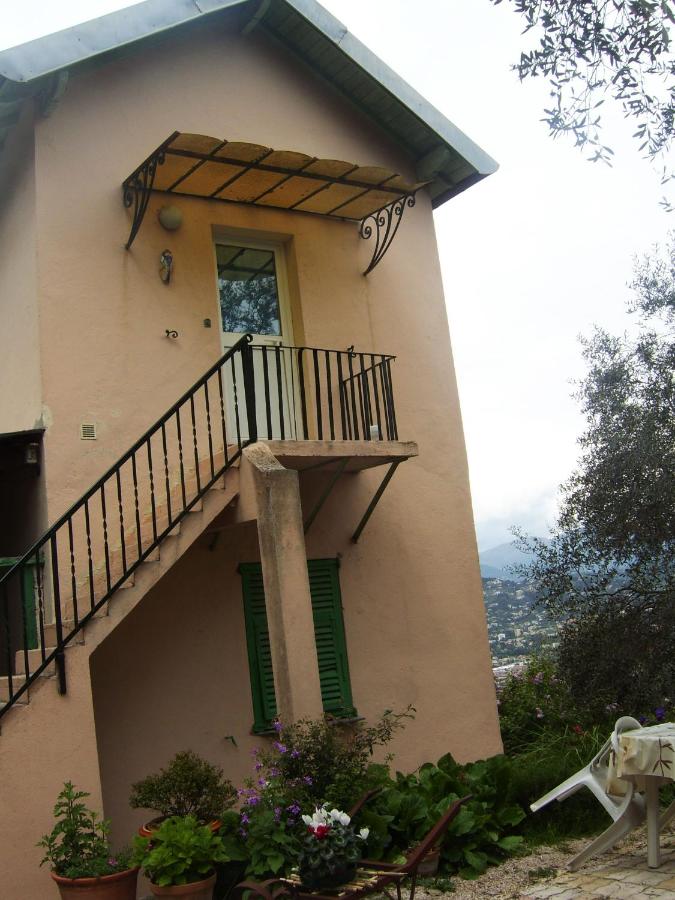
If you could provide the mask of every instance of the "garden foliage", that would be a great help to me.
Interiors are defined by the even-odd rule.
[[[132,807],[155,810],[163,817],[191,815],[203,823],[220,818],[225,811],[233,806],[236,800],[236,790],[230,781],[224,777],[222,770],[190,751],[183,751],[175,755],[166,768],[161,769],[159,773],[150,775],[133,785],[129,803]]]
[[[134,841],[134,862],[143,868],[144,873],[155,885],[164,886],[182,885],[204,880],[214,872],[215,864],[227,862],[228,858],[224,849],[222,839],[206,825],[201,825],[195,816],[176,816],[165,819],[151,837],[136,837]]]
[[[109,823],[87,808],[82,800],[90,795],[86,792],[77,791],[71,782],[66,782],[57,800],[53,813],[57,821],[51,832],[43,836],[38,845],[46,850],[41,865],[48,863],[55,874],[71,879],[103,876],[126,870],[130,867],[130,853],[126,851],[113,855],[108,842]]]

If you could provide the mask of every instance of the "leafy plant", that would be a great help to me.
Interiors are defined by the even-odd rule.
[[[227,862],[228,858],[221,837],[211,831],[208,825],[201,825],[195,816],[190,815],[185,817],[175,816],[165,819],[151,837],[136,836],[134,840],[134,862],[143,868],[145,874],[155,885],[164,886],[183,885],[203,880],[213,873],[216,863]]]
[[[525,817],[524,811],[509,798],[510,762],[503,756],[459,766],[448,753],[435,764],[427,763],[411,775],[397,774],[394,782],[380,794],[373,804],[374,808],[364,810],[361,820],[370,827],[372,837],[368,841],[368,855],[378,859],[384,855],[394,859],[422,839],[454,801],[470,793],[472,797],[451,824],[441,847],[441,860],[445,871],[458,872],[463,878],[472,878],[482,873],[489,864],[496,864],[522,844],[522,836],[510,833]]]
[[[167,767],[156,774],[150,775],[133,785],[129,803],[132,807],[156,810],[162,817],[191,816],[204,823],[221,817],[224,811],[232,807],[236,799],[236,792],[231,782],[223,776],[222,770],[203,759],[190,750],[177,753]]]
[[[357,837],[348,814],[336,809],[329,810],[326,806],[316,808],[312,816],[306,815],[302,817],[308,832],[303,841],[298,860],[298,868],[302,882],[308,887],[327,887],[345,882],[353,873],[354,868],[363,851],[363,842],[368,838],[369,830],[363,827]]]
[[[82,801],[89,793],[76,790],[71,782],[66,782],[56,802],[53,813],[58,821],[50,833],[43,836],[37,846],[43,847],[46,851],[40,865],[49,863],[54,873],[62,877],[70,878],[99,877],[130,869],[130,852],[126,850],[113,855],[108,842],[109,822],[99,818],[96,812],[89,810]]]
[[[320,806],[324,803],[340,808],[348,808],[372,785],[371,759],[376,748],[386,746],[414,715],[415,709],[409,705],[401,714],[388,710],[371,726],[361,721],[344,727],[337,719],[325,718],[315,720],[303,719],[291,724],[274,723],[277,736],[270,751],[263,751],[258,754],[261,771],[273,775],[290,790],[296,800],[304,807]]]

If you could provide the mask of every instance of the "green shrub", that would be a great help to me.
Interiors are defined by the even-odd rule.
[[[136,836],[134,840],[134,862],[143,868],[145,875],[155,884],[163,887],[188,884],[206,879],[213,873],[216,864],[228,861],[221,837],[213,833],[208,825],[201,825],[195,816],[174,816],[165,819],[151,837]]]
[[[425,836],[454,801],[468,794],[472,797],[451,824],[442,845],[441,860],[443,870],[467,878],[475,877],[486,869],[488,865],[497,863],[520,846],[523,838],[511,832],[525,817],[523,810],[510,799],[510,761],[501,756],[461,766],[456,763],[450,754],[445,754],[436,765],[427,763],[411,776],[397,773],[396,778],[363,812],[361,819],[370,829],[367,854],[376,858],[396,859]]]
[[[130,852],[126,851],[113,855],[108,842],[109,823],[87,808],[81,801],[90,795],[86,792],[76,791],[72,782],[66,782],[57,800],[53,813],[57,822],[50,833],[42,837],[38,845],[46,850],[40,865],[49,863],[53,872],[62,877],[70,878],[99,877],[130,869]]]
[[[233,806],[236,799],[236,792],[231,782],[223,776],[222,770],[206,761],[190,750],[177,753],[167,767],[156,774],[150,775],[133,785],[129,803],[134,808],[143,808],[157,811],[161,817],[192,816],[203,823],[220,818],[225,811]]]

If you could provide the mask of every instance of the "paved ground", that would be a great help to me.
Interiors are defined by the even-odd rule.
[[[453,879],[451,893],[421,889],[416,895],[416,900],[461,900],[543,900],[550,897],[554,900],[601,900],[605,898],[633,898],[643,900],[661,897],[675,899],[675,829],[671,828],[661,838],[663,865],[657,870],[649,870],[646,860],[646,835],[644,829],[636,830],[614,850],[591,860],[576,873],[569,873],[565,863],[589,841],[570,841],[556,847],[541,847],[527,856],[513,857],[500,866],[491,868],[480,878],[474,881]]]

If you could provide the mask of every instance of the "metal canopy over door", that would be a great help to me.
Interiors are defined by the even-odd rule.
[[[256,390],[256,415],[259,433],[278,439],[292,439],[296,437],[292,413],[292,394],[295,382],[292,360],[279,348],[293,343],[287,283],[282,247],[272,244],[233,241],[216,244],[217,276],[222,344],[224,353],[246,334],[252,335],[253,359]],[[249,437],[246,416],[242,414],[243,372],[240,359],[226,374],[228,400],[227,407],[228,427],[231,435],[239,434],[243,440]]]

